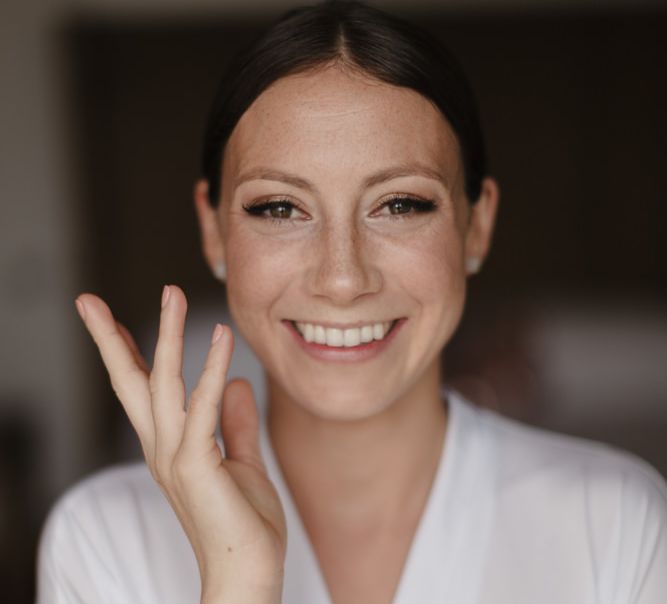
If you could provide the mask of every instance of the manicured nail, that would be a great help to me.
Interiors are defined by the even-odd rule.
[[[163,289],[161,304],[161,305],[163,309],[166,305],[169,299],[170,295],[170,289],[168,285],[165,285]]]
[[[82,320],[85,321],[86,317],[86,310],[84,304],[78,299],[76,299],[75,302],[76,307],[79,314]]]
[[[211,345],[215,344],[220,338],[223,332],[223,328],[221,324],[217,323],[215,327],[212,336]]]

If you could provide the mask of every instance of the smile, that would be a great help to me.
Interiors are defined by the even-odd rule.
[[[347,348],[354,347],[374,341],[384,340],[398,320],[373,323],[349,328],[329,327],[317,324],[292,321],[294,326],[306,342],[324,345],[331,347],[343,347]]]
[[[401,328],[408,319],[404,317],[391,321],[363,324],[347,327],[341,325],[335,326],[289,320],[284,320],[283,323],[291,334],[298,347],[315,360],[327,362],[352,363],[367,361],[380,355],[382,351],[386,349],[396,337]]]

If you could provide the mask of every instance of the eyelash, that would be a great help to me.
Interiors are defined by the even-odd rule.
[[[431,200],[422,199],[405,195],[397,195],[387,200],[380,205],[380,209],[390,206],[398,201],[409,205],[412,211],[404,212],[397,214],[390,214],[389,218],[393,220],[402,220],[416,214],[428,213],[436,210],[436,204]],[[263,215],[268,210],[279,207],[285,207],[300,210],[297,205],[286,199],[280,199],[242,207],[249,215],[267,219],[274,223],[286,223],[291,218],[279,218]]]
[[[271,216],[264,216],[264,213],[268,210],[279,207],[285,207],[300,210],[298,206],[286,199],[281,199],[272,201],[259,203],[247,206],[244,205],[243,208],[249,215],[270,220],[273,223],[279,223],[283,224],[291,219],[289,218],[278,218]]]
[[[409,212],[404,212],[397,214],[391,214],[388,216],[392,219],[403,219],[415,214],[422,214],[432,212],[436,210],[436,204],[433,200],[419,198],[406,195],[402,195],[398,194],[390,198],[381,204],[380,208],[388,207],[398,201],[409,204],[413,211]]]

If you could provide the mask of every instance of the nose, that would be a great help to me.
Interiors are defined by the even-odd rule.
[[[329,224],[319,236],[312,257],[314,261],[307,275],[308,290],[311,295],[325,297],[337,305],[346,305],[364,295],[379,291],[382,284],[381,272],[373,264],[373,253],[367,239],[357,226],[352,225],[348,222],[342,222],[336,225]]]

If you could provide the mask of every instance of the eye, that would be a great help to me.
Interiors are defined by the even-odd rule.
[[[432,201],[404,195],[397,195],[384,202],[379,209],[381,210],[385,208],[389,209],[389,214],[391,218],[400,218],[409,217],[409,214],[433,212],[436,208],[436,204]]]
[[[248,206],[243,206],[244,210],[250,215],[268,219],[276,223],[289,221],[293,219],[293,212],[300,211],[296,205],[285,199],[281,199],[253,204]]]

